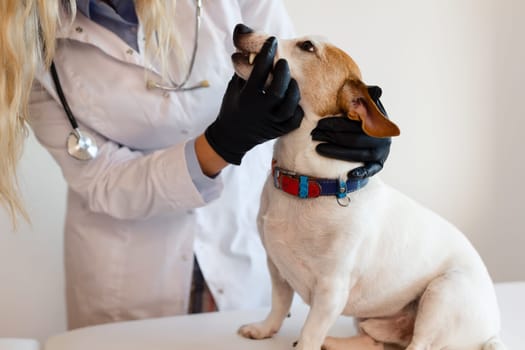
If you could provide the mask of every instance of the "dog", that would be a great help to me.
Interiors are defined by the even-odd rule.
[[[270,312],[264,321],[241,326],[238,332],[244,337],[258,339],[271,337],[279,330],[290,309],[294,291],[311,307],[295,348],[302,350],[337,349],[375,350],[393,346],[411,350],[506,350],[498,335],[500,327],[499,311],[492,281],[479,255],[467,239],[456,227],[374,176],[367,181],[346,182],[348,170],[363,165],[323,157],[317,154],[310,134],[321,117],[343,114],[360,121],[365,134],[376,137],[391,137],[399,134],[399,128],[382,114],[371,98],[357,65],[344,51],[315,36],[279,41],[275,60],[286,58],[292,76],[300,87],[304,117],[300,127],[276,141],[271,174],[264,185],[257,222],[267,259],[272,282],[272,303]],[[237,50],[232,59],[236,74],[246,80],[251,72],[253,59],[269,36],[238,25],[234,31],[234,44]],[[326,337],[330,328],[341,314],[354,317],[358,326],[359,335],[344,339]],[[325,188],[335,188],[335,194],[322,195]]]

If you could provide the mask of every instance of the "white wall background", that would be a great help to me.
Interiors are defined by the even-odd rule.
[[[0,337],[25,337],[43,339],[52,334],[65,330],[66,326],[65,317],[63,263],[62,250],[63,246],[62,231],[65,207],[66,187],[58,167],[50,156],[31,135],[27,142],[19,173],[19,180],[26,206],[31,218],[31,225],[21,221],[17,233],[12,232],[12,227],[5,212],[0,209]]]
[[[402,129],[402,136],[394,140],[391,155],[382,176],[385,180],[442,215],[462,229],[478,249],[496,281],[525,280],[525,210],[525,186],[524,143],[525,119],[521,84],[525,81],[525,21],[525,2],[518,0],[373,0],[362,1],[332,0],[317,1],[284,0],[299,34],[322,34],[352,55],[361,67],[366,83],[382,85],[384,92],[382,99],[390,115]],[[24,197],[32,219],[32,226],[23,223],[15,235],[4,213],[0,211],[0,336],[36,337],[41,339],[65,329],[61,234],[65,201],[65,187],[59,170],[50,158],[31,137],[27,143],[20,173]]]

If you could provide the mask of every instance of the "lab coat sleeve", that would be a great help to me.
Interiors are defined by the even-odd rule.
[[[66,148],[66,140],[71,128],[62,107],[43,87],[39,82],[35,81],[31,97],[29,112],[29,123],[37,139],[50,153],[59,165],[70,189],[81,195],[85,200],[91,211],[105,214],[121,219],[139,219],[159,215],[166,215],[178,210],[185,210],[202,206],[207,204],[192,181],[186,162],[184,143],[148,154],[133,150],[115,143],[81,124],[80,129],[94,136],[99,147],[99,153],[95,159],[88,161],[77,160],[68,155]],[[223,185],[220,179],[216,179],[215,185],[219,192]]]
[[[280,0],[238,0],[241,10],[244,24],[258,31],[278,36],[280,38],[290,38],[296,35],[292,23],[284,4],[284,1]]]

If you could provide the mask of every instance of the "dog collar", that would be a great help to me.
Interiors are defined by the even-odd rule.
[[[340,179],[335,179],[317,178],[299,174],[276,166],[276,161],[272,160],[272,175],[275,187],[289,194],[303,199],[310,198],[315,198],[321,196],[328,196],[332,195],[336,197],[339,204],[346,207],[349,203],[347,194],[358,190],[364,187],[368,182],[368,178],[362,179],[350,179],[346,180]]]

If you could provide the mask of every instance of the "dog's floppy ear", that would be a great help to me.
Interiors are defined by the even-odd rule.
[[[360,80],[356,78],[346,80],[338,95],[338,103],[340,107],[347,115],[351,120],[360,120],[362,123],[362,129],[367,135],[375,137],[385,137],[398,136],[400,132],[399,128],[385,116],[381,113],[373,101],[368,92],[367,86]]]

